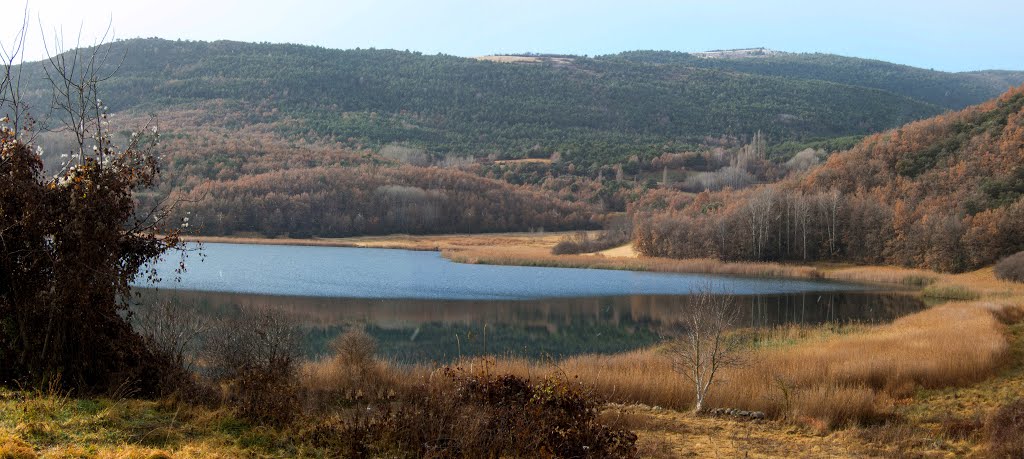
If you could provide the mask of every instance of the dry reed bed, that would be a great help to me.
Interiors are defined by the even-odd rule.
[[[442,255],[450,260],[461,263],[578,268],[686,273],[702,273],[732,275],[766,277],[811,278],[821,277],[817,270],[812,267],[765,262],[724,262],[714,259],[677,259],[646,257],[636,258],[607,257],[591,255],[553,255],[545,251],[491,247],[478,249],[459,249],[443,250]]]
[[[896,400],[910,396],[915,389],[970,385],[991,376],[1004,360],[1008,345],[1003,324],[1024,319],[1024,285],[995,280],[991,268],[954,276],[897,267],[800,266],[776,263],[734,263],[708,259],[625,258],[588,255],[553,255],[548,252],[551,233],[544,238],[526,237],[519,241],[465,239],[438,245],[444,256],[456,262],[495,264],[722,274],[765,277],[820,278],[840,281],[925,286],[984,300],[948,303],[897,320],[891,324],[860,328],[851,333],[813,338],[802,337],[794,344],[771,346],[762,343],[750,350],[746,366],[725,371],[710,395],[709,405],[763,411],[776,418],[784,418],[826,428],[881,419],[891,415]],[[659,347],[615,355],[591,355],[574,357],[555,362],[538,362],[512,358],[460,362],[465,367],[487,366],[487,371],[537,378],[555,376],[579,379],[610,401],[687,409],[693,403],[693,392],[672,369],[670,359]],[[435,380],[433,369],[422,366],[409,368],[380,362],[373,371],[353,381],[336,363],[322,362],[306,366],[306,387],[342,386],[380,393],[384,387],[402,390],[415,381]]]
[[[600,254],[554,255],[545,247],[505,246],[475,247],[462,246],[442,249],[442,255],[452,261],[462,263],[623,270],[681,273],[697,273],[777,278],[822,279],[846,282],[885,284],[918,287],[930,285],[945,277],[932,271],[895,267],[867,266],[833,266],[825,265],[815,266],[770,262],[732,262],[709,258],[677,259],[654,257],[606,257]]]
[[[989,302],[961,302],[944,304],[881,326],[856,328],[852,333],[803,336],[796,345],[757,345],[749,351],[746,365],[725,371],[710,395],[709,406],[764,411],[771,417],[787,419],[826,429],[853,423],[873,422],[891,416],[896,400],[910,396],[915,389],[970,385],[992,375],[1002,362],[1007,350],[1004,327],[991,312],[1004,310],[1005,306]],[[556,377],[578,379],[609,401],[628,404],[643,404],[685,410],[693,406],[693,391],[672,368],[670,356],[660,347],[612,355],[583,355],[556,361],[541,362],[512,358],[463,361],[459,365],[474,370],[536,378]],[[432,370],[425,367],[405,368],[382,364],[382,379],[401,386],[406,381],[427,379]],[[311,366],[309,372],[320,385],[344,377],[325,368]]]
[[[984,302],[945,304],[879,327],[868,327],[851,334],[806,338],[796,345],[761,347],[751,349],[746,365],[725,371],[708,400],[711,407],[729,407],[763,411],[776,418],[785,418],[826,428],[881,419],[891,414],[894,400],[910,395],[916,389],[972,384],[992,374],[1008,350],[1001,323],[990,313],[1000,305]],[[465,361],[458,364],[468,369],[535,378],[557,377],[577,379],[608,400],[627,404],[638,403],[684,410],[693,405],[693,391],[672,368],[670,357],[660,347],[613,355],[584,355],[553,362],[542,362],[511,358]],[[380,396],[389,389],[402,390],[409,382],[430,379],[431,369],[423,366],[408,368],[379,362],[371,378],[353,378],[350,370],[327,361],[306,366],[307,387],[348,387],[350,391],[365,391],[367,397]]]

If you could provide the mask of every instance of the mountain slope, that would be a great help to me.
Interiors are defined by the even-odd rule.
[[[105,102],[112,110],[141,113],[219,100],[236,112],[246,113],[237,123],[289,121],[281,133],[289,137],[312,137],[375,148],[395,142],[422,147],[436,155],[448,154],[507,157],[546,156],[556,151],[581,166],[619,162],[634,154],[650,156],[702,143],[707,137],[745,138],[760,129],[774,142],[872,133],[944,111],[944,107],[888,91],[807,77],[779,76],[700,66],[669,66],[611,58],[574,57],[523,64],[509,64],[440,55],[432,56],[389,50],[332,50],[308,46],[139,39],[114,43],[113,56],[125,52],[126,59],[113,78],[104,84]],[[40,76],[39,64],[29,64],[29,68]]]
[[[950,109],[960,109],[995,98],[1010,88],[1024,83],[1024,71],[1003,71],[999,70],[951,73],[918,68],[881,61],[818,53],[789,53],[773,52],[762,55],[742,55],[738,57],[719,57],[715,58],[685,53],[650,51],[636,51],[607,56],[608,59],[619,59],[629,62],[684,67],[712,68],[761,75],[766,75],[805,80],[819,80],[883,90]]]

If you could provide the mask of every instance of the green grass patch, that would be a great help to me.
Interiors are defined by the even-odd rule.
[[[922,290],[921,294],[924,298],[952,300],[974,300],[979,299],[981,295],[977,292],[963,286],[962,285],[929,285]]]
[[[901,279],[901,284],[910,286],[921,287],[929,286],[935,283],[936,277],[931,276],[919,275],[907,275]]]

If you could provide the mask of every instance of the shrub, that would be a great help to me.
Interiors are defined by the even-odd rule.
[[[371,336],[359,329],[352,329],[337,337],[330,345],[333,354],[330,358],[304,364],[301,373],[303,389],[310,409],[328,412],[337,407],[349,407],[354,404],[393,399],[397,390],[403,387],[402,379],[409,379],[404,370],[396,369],[375,358],[376,342]]]
[[[335,357],[348,366],[360,369],[364,369],[375,363],[374,359],[376,352],[376,341],[364,331],[359,329],[351,329],[337,337],[330,345]]]
[[[631,432],[609,427],[598,421],[598,400],[580,385],[561,379],[548,379],[537,383],[511,375],[497,376],[447,368],[439,381],[424,383],[414,390],[408,391],[394,404],[371,405],[354,409],[348,417],[334,417],[318,424],[304,434],[318,446],[339,455],[361,456],[399,452],[414,457],[636,457],[636,436]]]
[[[987,432],[989,436],[990,457],[998,457],[1015,458],[1024,457],[1024,399],[1018,399],[1000,408],[988,419]]]
[[[577,232],[576,234],[561,239],[552,249],[552,254],[557,255],[588,253],[601,251],[620,246],[629,242],[631,234],[631,228],[628,223],[616,222],[610,225],[608,229],[595,239],[591,239],[588,233],[584,231]]]
[[[152,304],[142,306],[133,310],[132,319],[132,325],[146,340],[153,351],[167,356],[176,362],[185,370],[189,371],[193,368],[196,351],[195,345],[207,326],[207,322],[196,310],[196,305],[183,303],[175,300],[162,299]]]
[[[125,319],[132,283],[145,265],[182,244],[173,229],[152,228],[152,218],[137,214],[133,191],[154,185],[159,169],[155,159],[137,137],[127,149],[116,151],[107,141],[99,140],[96,156],[84,156],[54,179],[45,173],[38,151],[18,139],[6,125],[0,132],[0,223],[4,242],[0,247],[0,363],[0,384],[39,387],[55,379],[80,393],[104,393],[128,385],[134,393],[147,394],[158,392],[162,374],[173,363],[153,353]],[[162,231],[171,235],[159,238],[149,231]],[[157,274],[149,270],[150,279]]]
[[[154,151],[158,141],[156,127],[131,134],[123,147],[114,145],[97,85],[111,76],[99,76],[107,67],[111,43],[98,43],[91,48],[55,56],[46,63],[47,88],[39,97],[53,96],[52,111],[45,116],[74,138],[70,159],[46,171],[41,152],[33,142],[37,133],[57,126],[37,126],[22,95],[20,71],[13,70],[16,57],[23,49],[27,23],[23,23],[13,48],[0,62],[0,179],[0,385],[40,388],[56,380],[79,393],[107,393],[153,395],[160,391],[163,374],[175,364],[150,350],[143,338],[134,332],[125,318],[133,284],[141,273],[150,281],[158,275],[149,265],[172,249],[182,247],[177,228],[163,225],[170,208],[161,202],[147,208],[137,207],[137,192],[155,186],[161,169]]]
[[[998,262],[995,266],[995,274],[997,278],[1010,281],[1020,282],[1024,282],[1024,251],[1023,251],[1007,257]]]
[[[251,421],[279,425],[290,423],[299,413],[299,386],[296,378],[301,351],[300,334],[297,326],[280,312],[249,312],[238,319],[221,318],[214,326],[206,341],[202,353],[206,364],[201,370],[213,381],[221,385],[223,401],[235,408],[240,416]]]

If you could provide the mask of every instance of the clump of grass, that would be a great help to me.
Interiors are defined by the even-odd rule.
[[[17,437],[0,432],[0,459],[34,459],[38,457],[35,451],[29,444]]]
[[[827,383],[819,386],[802,388],[793,391],[793,396],[790,416],[824,430],[829,430],[842,426],[853,424],[873,422],[884,418],[886,414],[884,408],[880,410],[876,403],[878,396],[871,388],[863,386],[846,387],[841,385]]]
[[[974,440],[984,429],[985,425],[984,421],[980,416],[968,417],[958,417],[947,414],[941,418],[940,424],[940,428],[945,438],[955,440]]]
[[[940,277],[933,272],[922,270],[893,267],[875,266],[858,266],[827,270],[822,273],[822,277],[834,280],[853,282],[861,282],[898,285],[910,287],[924,287],[935,283]]]
[[[948,300],[958,300],[962,301],[975,300],[979,298],[981,294],[961,285],[951,284],[937,285],[933,284],[926,287],[921,291],[921,295],[926,298]]]
[[[1024,457],[1024,399],[1017,399],[999,408],[988,420],[987,427],[989,438],[989,451],[992,457]]]

